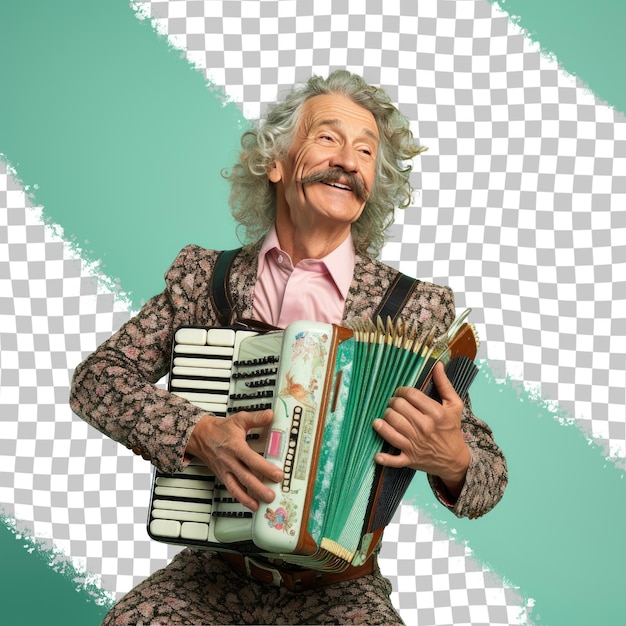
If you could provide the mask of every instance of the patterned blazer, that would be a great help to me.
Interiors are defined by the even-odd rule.
[[[69,400],[73,411],[103,433],[143,456],[165,472],[181,471],[187,442],[195,425],[205,412],[155,385],[169,370],[171,346],[175,329],[181,325],[218,325],[211,293],[211,278],[217,252],[190,245],[181,251],[165,275],[166,288],[162,293],[150,299],[139,312],[75,369]],[[443,486],[436,477],[428,476],[435,496],[457,516],[479,517],[492,508],[502,496],[507,480],[506,462],[487,425],[473,415],[468,400],[463,414],[462,425],[465,439],[471,451],[471,460],[464,488],[456,502],[448,502]],[[394,269],[366,256],[357,255],[354,274],[344,310],[344,320],[371,317],[397,273]],[[400,314],[403,319],[416,320],[428,326],[436,326],[438,334],[443,333],[455,317],[453,294],[449,288],[418,281]],[[229,285],[238,319],[253,319],[253,292],[257,271],[259,243],[244,247],[232,264]]]

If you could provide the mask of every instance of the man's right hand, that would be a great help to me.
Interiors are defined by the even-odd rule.
[[[221,418],[210,415],[204,415],[196,425],[186,447],[186,454],[196,457],[212,470],[225,486],[229,493],[247,507],[254,511],[258,509],[258,501],[271,502],[274,498],[274,493],[263,484],[263,478],[279,483],[283,477],[283,471],[271,463],[251,448],[246,439],[249,429],[265,427],[272,422],[273,413],[270,409],[256,412],[238,412],[226,418]]]

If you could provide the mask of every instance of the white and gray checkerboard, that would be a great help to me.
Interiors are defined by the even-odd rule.
[[[622,465],[626,452],[624,323],[626,236],[626,125],[622,116],[601,103],[537,49],[496,7],[485,0],[429,1],[417,3],[400,0],[337,1],[309,2],[284,0],[143,2],[135,7],[140,17],[153,19],[156,27],[252,118],[295,82],[344,66],[385,87],[404,113],[413,120],[415,134],[431,149],[417,160],[414,183],[421,190],[412,209],[400,214],[382,258],[408,274],[449,284],[456,291],[458,307],[471,307],[482,341],[481,354],[498,374],[518,380],[572,418]],[[96,278],[97,268],[87,267],[40,218],[11,173],[0,166],[0,408],[4,430],[0,445],[0,502],[38,537],[48,537],[87,572],[100,573],[103,588],[118,596],[171,558],[173,550],[146,538],[145,523],[150,474],[146,463],[83,424],[67,407],[68,380],[75,365],[130,316],[129,307]],[[422,512],[405,504],[387,531],[381,566],[395,585],[393,598],[407,624],[523,624],[525,601],[505,582],[482,567],[464,547],[436,529]]]

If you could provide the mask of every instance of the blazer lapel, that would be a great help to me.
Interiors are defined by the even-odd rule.
[[[370,319],[397,273],[396,270],[368,256],[357,254],[355,258],[355,266],[352,280],[344,308],[343,321],[356,318],[363,319]],[[229,280],[229,288],[232,295],[235,314],[237,319],[253,319],[253,297],[258,268],[258,254],[263,241],[243,247],[233,262]]]
[[[254,286],[256,282],[258,267],[258,254],[263,240],[256,243],[244,246],[236,257],[233,262],[229,279],[229,287],[231,296],[233,300],[235,319],[253,319],[253,304]]]
[[[354,318],[363,319],[370,319],[378,307],[382,298],[387,291],[398,271],[368,256],[357,254],[355,260],[355,266],[353,278],[345,304],[343,322]]]

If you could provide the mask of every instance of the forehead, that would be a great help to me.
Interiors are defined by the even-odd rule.
[[[356,103],[346,96],[339,94],[323,94],[311,98],[304,103],[300,119],[300,130],[305,133],[325,125],[335,126],[349,130],[356,135],[363,135],[378,140],[379,134],[376,121],[372,113],[364,107]]]

